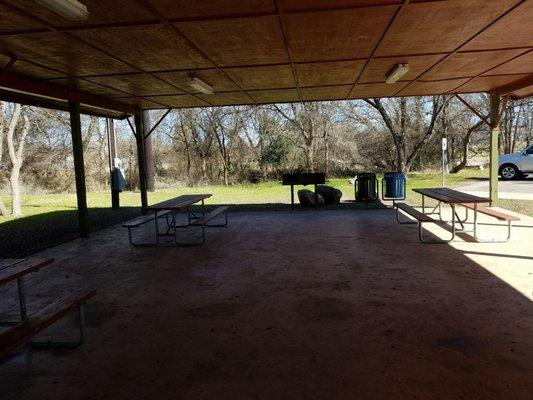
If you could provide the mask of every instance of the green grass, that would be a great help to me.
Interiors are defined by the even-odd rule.
[[[63,194],[28,194],[23,196],[23,217],[18,218],[4,217],[0,216],[0,258],[30,254],[36,251],[65,241],[77,237],[76,195],[71,193]],[[266,182],[261,184],[217,185],[194,187],[178,187],[170,189],[160,189],[153,193],[149,193],[149,203],[151,204],[188,193],[209,193],[214,194],[205,204],[234,204],[233,209],[288,209],[287,205],[290,201],[290,191],[288,187],[284,187],[278,182]],[[139,214],[140,196],[139,192],[124,192],[120,194],[121,208],[118,212],[111,210],[111,197],[109,191],[88,193],[87,201],[92,232],[120,222]],[[441,186],[441,174],[413,173],[408,176],[407,187],[407,202],[418,205],[421,196],[411,191],[412,188]],[[487,176],[487,171],[468,171],[446,176],[446,186],[455,186],[471,179],[479,179]],[[533,216],[533,201],[503,200],[499,203],[504,208]],[[330,179],[327,184],[343,191],[343,200],[354,200],[354,188],[348,182],[348,178]],[[9,206],[10,196],[2,196],[5,203]]]
[[[226,186],[222,185],[214,185],[195,187],[180,187],[169,189],[159,189],[153,193],[149,193],[149,203],[153,204],[182,194],[197,193],[213,193],[212,197],[207,200],[207,204],[253,204],[276,203],[286,203],[290,201],[289,187],[282,187],[279,182],[266,182],[257,184],[242,184]],[[23,213],[25,217],[59,211],[76,211],[76,195],[72,193],[62,193],[60,194],[28,194],[23,196]],[[415,173],[408,176],[408,192],[415,187],[428,187],[440,185],[440,174]],[[87,195],[88,208],[111,208],[111,197],[109,192],[94,192]],[[354,187],[348,184],[349,178],[330,179],[327,184],[343,191],[343,199],[354,199]],[[448,175],[445,183],[452,186],[465,181],[473,177],[483,177],[482,173],[475,171],[465,171],[458,174]],[[120,194],[121,207],[140,207],[140,194],[136,192],[124,192]],[[0,224],[12,218],[0,216]],[[9,196],[1,196],[8,206],[10,200]]]

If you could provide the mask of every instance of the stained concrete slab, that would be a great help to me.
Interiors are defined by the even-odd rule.
[[[0,361],[0,399],[456,399],[533,399],[533,220],[526,219],[517,224],[511,244],[472,243],[459,239],[451,245],[424,245],[418,241],[415,227],[397,225],[392,210],[346,210],[231,213],[229,228],[209,230],[207,243],[200,247],[133,248],[128,244],[126,232],[119,227],[106,229],[87,239],[70,242],[39,254],[56,258],[56,266],[32,275],[27,282],[30,310],[39,309],[62,293],[78,288],[99,290],[87,308],[88,342],[76,350],[34,350],[24,347]],[[15,286],[0,288],[0,318],[16,316]],[[49,334],[75,335],[75,321],[72,317],[57,324]],[[487,224],[485,234],[505,232]],[[439,228],[429,228],[439,235],[448,234]]]

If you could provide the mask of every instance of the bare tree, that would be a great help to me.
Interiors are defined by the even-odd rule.
[[[5,133],[4,132],[5,121],[4,112],[4,102],[0,102],[0,169],[2,165],[3,149],[3,145]],[[8,216],[8,211],[1,197],[0,198],[0,214],[4,216]]]
[[[10,178],[12,206],[12,215],[16,217],[22,215],[21,204],[20,181],[20,171],[23,161],[24,142],[29,130],[30,122],[26,111],[26,107],[23,107],[19,104],[15,104],[8,127],[6,140],[9,156],[12,164]],[[21,115],[23,120],[23,125],[17,129]]]
[[[409,171],[416,158],[420,152],[431,139],[435,132],[435,123],[444,106],[450,97],[444,96],[433,96],[431,102],[432,108],[429,114],[429,118],[423,132],[418,132],[409,153],[406,146],[408,117],[406,99],[401,97],[399,107],[399,115],[395,124],[392,114],[384,107],[381,99],[363,99],[366,102],[379,112],[385,125],[390,133],[396,149],[397,167],[399,171]]]

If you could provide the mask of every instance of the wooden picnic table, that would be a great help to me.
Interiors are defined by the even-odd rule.
[[[145,209],[143,210],[156,212],[160,211],[171,210],[179,210],[190,206],[198,202],[202,202],[202,208],[204,205],[204,200],[211,197],[213,194],[191,194],[189,195],[183,195],[148,206],[143,208]]]
[[[419,193],[424,197],[424,196],[432,198],[446,204],[477,203],[489,203],[490,199],[477,196],[455,190],[450,188],[442,187],[436,188],[426,188],[422,189],[418,188],[412,190]]]
[[[452,219],[451,223],[452,227],[452,240],[455,236],[456,226],[456,219],[464,230],[463,221],[458,217],[456,210],[455,205],[468,204],[473,206],[474,216],[474,220],[477,221],[477,209],[479,204],[486,204],[490,202],[490,199],[473,195],[449,188],[443,187],[439,187],[437,188],[414,188],[413,191],[422,195],[422,213],[427,214],[438,214],[441,221],[446,222],[442,217],[442,203],[450,205],[452,212]],[[430,213],[426,213],[425,208],[425,197],[428,197],[438,201],[437,205]],[[438,213],[434,212],[437,208],[439,209]]]
[[[2,266],[0,270],[0,285],[2,285],[17,280],[18,286],[18,292],[20,316],[21,322],[27,319],[27,311],[24,287],[24,277],[29,274],[37,271],[44,267],[51,265],[54,260],[42,258],[43,259],[18,259],[2,260],[0,263]],[[13,325],[13,322],[0,322],[0,325]]]
[[[0,357],[26,342],[30,341],[33,346],[42,347],[59,347],[74,348],[82,344],[85,340],[85,325],[84,306],[86,302],[96,294],[95,289],[85,293],[71,293],[58,299],[52,303],[36,312],[32,312],[28,317],[24,287],[24,277],[54,263],[54,259],[38,258],[32,259],[18,259],[0,260],[0,285],[17,280],[20,317],[20,321],[0,321],[0,326],[8,326],[9,329],[0,332]],[[79,312],[80,336],[76,341],[56,341],[52,340],[40,341],[33,340],[34,336],[68,314],[76,308]]]
[[[146,211],[154,213],[154,217],[156,240],[155,244],[159,244],[159,236],[175,236],[177,228],[185,228],[191,225],[191,220],[198,220],[205,217],[205,199],[210,198],[213,194],[190,194],[186,195],[183,195],[142,208]],[[177,224],[176,219],[176,213],[183,209],[187,209],[187,224]],[[159,232],[158,221],[159,216],[162,216],[163,214],[167,214],[167,228],[166,232],[162,233]],[[197,215],[190,208],[191,205],[201,202],[201,216]],[[171,215],[171,219],[169,221],[168,217],[169,211]]]

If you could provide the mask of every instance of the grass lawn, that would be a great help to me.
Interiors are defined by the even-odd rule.
[[[0,258],[27,255],[39,250],[65,241],[77,237],[76,194],[31,194],[23,196],[23,217],[15,219],[0,216]],[[215,185],[189,188],[184,186],[170,189],[160,189],[153,193],[149,193],[149,203],[151,204],[187,193],[212,193],[213,197],[207,200],[205,204],[234,204],[233,209],[288,209],[287,205],[290,201],[290,191],[288,187],[283,187],[276,181],[257,184],[243,184],[227,186]],[[88,204],[91,227],[93,231],[115,224],[139,214],[140,196],[139,192],[123,192],[120,197],[121,209],[117,211],[111,210],[110,192],[88,192]],[[421,197],[409,189],[417,187],[427,187],[440,186],[441,174],[413,173],[408,176],[407,203],[418,204]],[[454,186],[473,178],[487,177],[487,171],[468,171],[446,176],[446,186]],[[533,216],[533,201],[501,200],[502,207]],[[330,179],[327,184],[343,191],[343,200],[354,200],[354,188],[348,182],[348,178]],[[2,196],[5,203],[9,205],[9,196]]]

